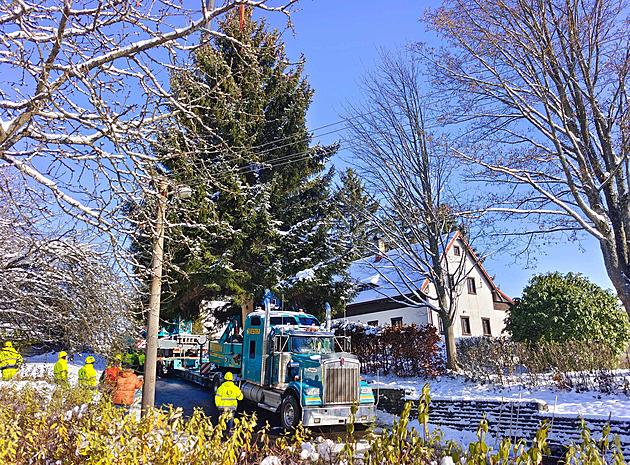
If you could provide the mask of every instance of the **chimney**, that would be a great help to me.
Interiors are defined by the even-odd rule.
[[[385,246],[385,242],[379,237],[375,236],[374,240],[374,244],[378,251],[379,252],[376,258],[375,257],[375,262],[377,262],[381,260],[385,254],[386,250]]]

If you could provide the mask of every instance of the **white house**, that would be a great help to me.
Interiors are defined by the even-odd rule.
[[[346,306],[344,315],[336,315],[338,320],[366,323],[372,325],[390,325],[432,324],[438,328],[442,327],[440,319],[434,308],[436,293],[427,271],[419,267],[417,257],[423,254],[423,247],[417,244],[411,251],[403,252],[399,248],[353,262],[349,269],[350,277],[358,282],[359,292]],[[475,336],[498,336],[504,328],[506,312],[514,302],[498,289],[460,232],[455,232],[443,237],[442,265],[449,270],[449,280],[454,283],[453,293],[455,297],[456,318],[454,326],[456,338]]]

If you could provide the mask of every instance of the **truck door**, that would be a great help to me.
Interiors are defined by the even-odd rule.
[[[249,319],[249,324],[245,331],[243,349],[242,371],[244,379],[259,384],[263,384],[261,378],[262,354],[262,344],[263,330],[262,319],[258,316],[254,316]]]

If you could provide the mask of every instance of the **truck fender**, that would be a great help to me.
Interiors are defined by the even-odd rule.
[[[298,404],[301,404],[301,400],[300,395],[298,391],[295,387],[291,386],[290,386],[283,392],[282,396],[282,400],[287,397],[289,396],[293,396],[298,402]]]

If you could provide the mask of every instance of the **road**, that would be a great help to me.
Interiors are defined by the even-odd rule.
[[[190,382],[171,378],[161,378],[157,377],[156,384],[155,403],[156,407],[171,405],[182,408],[185,416],[192,416],[195,407],[203,409],[204,413],[212,419],[215,424],[218,418],[218,411],[214,403],[214,397],[210,389],[202,387]],[[258,425],[264,425],[267,421],[271,427],[270,436],[280,435],[282,431],[278,415],[259,408],[254,404],[247,402],[240,402],[238,411],[245,411],[249,413],[256,413],[258,420]],[[339,436],[345,435],[345,426],[335,426],[333,427],[324,427],[312,430],[315,436],[321,435],[335,440]],[[363,436],[362,432],[358,432],[357,436]]]

